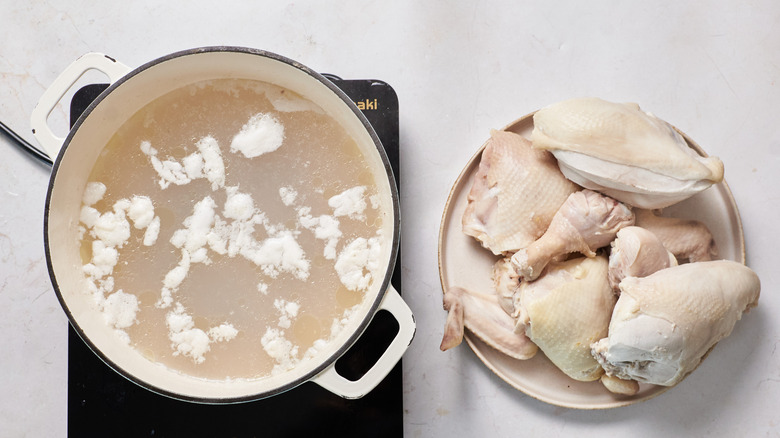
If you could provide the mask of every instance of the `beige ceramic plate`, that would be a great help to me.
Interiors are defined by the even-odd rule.
[[[599,409],[612,408],[631,404],[648,399],[663,392],[668,388],[642,384],[640,390],[636,395],[628,397],[611,394],[598,382],[578,382],[563,374],[540,352],[530,360],[517,360],[495,350],[467,331],[465,338],[466,342],[487,367],[515,388],[534,398],[558,406],[582,409]],[[467,203],[467,196],[479,163],[484,144],[467,164],[452,188],[443,215],[439,239],[439,270],[443,291],[454,285],[477,291],[488,291],[492,290],[491,269],[497,258],[481,247],[476,240],[461,232],[461,219]],[[709,227],[715,238],[720,257],[745,263],[744,238],[737,206],[725,181],[685,201],[665,209],[664,215],[701,220]],[[505,130],[515,132],[529,138],[533,127],[532,113],[508,125]],[[706,155],[701,148],[683,134],[690,145],[701,154]]]

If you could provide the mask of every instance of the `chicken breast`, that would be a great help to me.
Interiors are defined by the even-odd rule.
[[[721,181],[723,177],[723,163],[716,157],[700,157],[672,126],[649,113],[643,112],[637,104],[608,102],[597,98],[579,98],[560,102],[539,110],[534,116],[534,128],[531,139],[534,148],[552,151],[559,163],[560,168],[566,177],[583,187],[598,191],[632,206],[651,209],[664,207],[681,201]]]
[[[607,373],[625,379],[672,387],[696,368],[703,358],[716,343],[731,333],[736,323],[745,311],[757,305],[760,292],[760,281],[752,270],[738,262],[720,260],[685,264],[661,270],[644,278],[626,277],[620,284],[621,295],[613,311],[608,336],[592,344],[592,353]]]

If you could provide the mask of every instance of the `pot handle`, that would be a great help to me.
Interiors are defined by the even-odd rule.
[[[395,289],[390,286],[378,310],[385,310],[391,313],[399,325],[399,331],[386,350],[378,360],[360,379],[353,381],[346,379],[336,371],[335,362],[311,380],[329,391],[344,398],[351,399],[361,398],[372,390],[382,381],[398,362],[409,346],[415,333],[416,327],[414,317],[410,309]]]
[[[47,119],[58,103],[72,86],[88,71],[93,69],[104,73],[112,83],[129,72],[130,68],[106,55],[94,52],[83,55],[66,68],[43,94],[31,114],[31,123],[33,134],[49,156],[53,160],[57,157],[65,139],[54,134],[49,125]]]

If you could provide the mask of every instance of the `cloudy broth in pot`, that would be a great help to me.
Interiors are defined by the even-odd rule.
[[[376,180],[358,146],[343,128],[312,102],[284,88],[253,80],[219,79],[182,87],[147,104],[120,128],[102,151],[91,173],[85,191],[80,220],[82,266],[95,306],[121,341],[127,342],[150,360],[189,375],[210,379],[260,378],[285,371],[320,352],[341,329],[374,284],[382,281],[384,244],[383,225],[391,220],[385,205],[379,202]]]

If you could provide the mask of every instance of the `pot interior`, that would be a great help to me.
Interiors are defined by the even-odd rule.
[[[390,168],[376,136],[354,106],[345,103],[343,95],[306,68],[272,54],[242,49],[203,49],[171,55],[138,68],[111,86],[81,117],[69,135],[55,165],[46,206],[46,251],[51,275],[59,298],[74,327],[96,353],[110,366],[132,380],[154,391],[183,399],[211,402],[239,401],[270,396],[306,381],[338,358],[360,334],[372,317],[388,286],[399,240],[398,197]],[[79,238],[79,222],[81,202],[90,173],[104,147],[121,126],[145,105],[177,88],[209,80],[228,78],[256,80],[284,87],[314,102],[337,121],[357,144],[374,176],[378,193],[379,210],[386,216],[382,222],[383,241],[380,258],[384,278],[375,278],[359,308],[332,341],[313,359],[301,362],[289,371],[259,379],[205,379],[188,376],[149,360],[127,343],[121,342],[104,320],[87,290],[89,286],[82,269]]]

